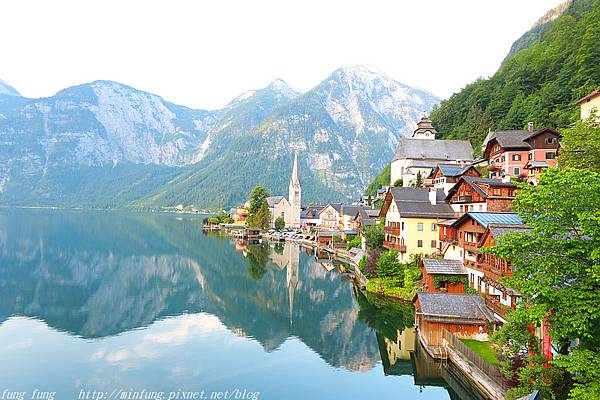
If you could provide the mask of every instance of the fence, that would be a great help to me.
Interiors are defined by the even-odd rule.
[[[467,360],[476,366],[476,367],[504,390],[509,388],[505,375],[500,371],[498,366],[491,364],[480,356],[465,344],[454,334],[444,329],[443,334],[444,339],[448,342],[448,345],[455,349],[458,352]]]

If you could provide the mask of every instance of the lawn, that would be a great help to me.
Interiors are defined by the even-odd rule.
[[[496,357],[496,353],[492,347],[490,342],[480,341],[472,339],[459,339],[466,345],[487,361],[492,364],[500,364]]]

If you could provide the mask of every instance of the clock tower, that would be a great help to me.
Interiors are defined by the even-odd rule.
[[[417,124],[417,129],[413,132],[412,137],[414,139],[424,139],[435,140],[435,136],[437,132],[433,126],[431,121],[428,117],[423,116]]]

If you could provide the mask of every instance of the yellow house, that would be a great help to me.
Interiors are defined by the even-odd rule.
[[[600,89],[594,91],[582,98],[577,101],[576,104],[580,105],[580,116],[581,120],[585,120],[589,118],[593,111],[595,111],[599,119],[600,117]]]
[[[442,190],[418,188],[392,187],[388,191],[380,215],[385,216],[384,235],[385,233],[384,248],[398,250],[401,261],[409,261],[411,255],[423,254],[428,255],[437,252],[439,236],[437,224],[441,221],[452,218],[454,214],[452,208],[444,201],[445,195]]]

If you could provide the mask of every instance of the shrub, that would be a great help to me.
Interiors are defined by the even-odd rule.
[[[398,252],[394,250],[390,250],[380,255],[376,263],[377,267],[377,273],[379,277],[403,277],[404,273],[405,265],[401,263],[398,259]]]
[[[361,248],[362,242],[361,238],[358,236],[356,236],[351,239],[351,240],[347,242],[346,249],[349,250],[352,248]]]

